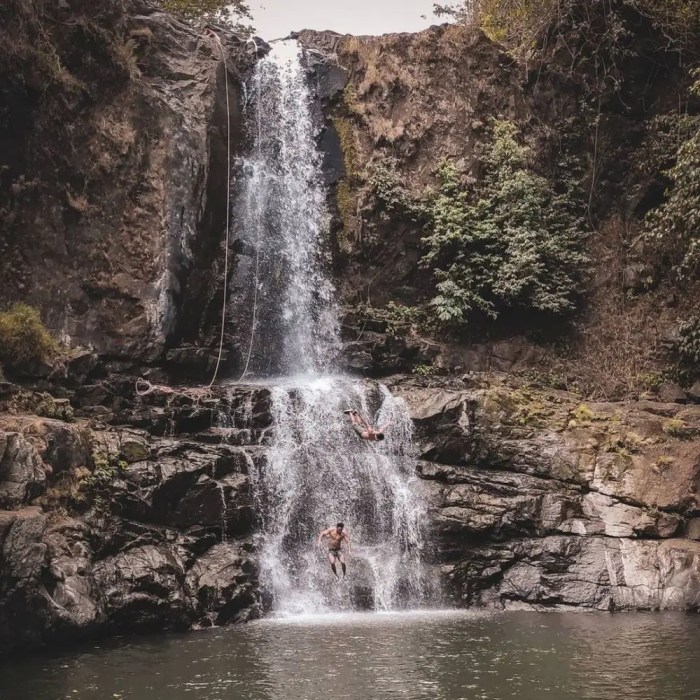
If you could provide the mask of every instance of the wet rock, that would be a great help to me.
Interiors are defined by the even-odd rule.
[[[18,508],[43,493],[46,481],[46,466],[32,444],[19,433],[0,432],[0,508]]]
[[[105,614],[114,625],[124,628],[130,625],[153,626],[186,624],[188,615],[184,585],[185,573],[178,547],[170,544],[138,546],[97,563],[94,571],[95,583],[104,601]]]
[[[199,558],[187,574],[186,585],[190,595],[197,599],[199,619],[208,620],[217,625],[246,621],[259,616],[260,612],[259,594],[255,585],[256,575],[255,566],[245,546],[223,543],[213,547],[205,554]]]
[[[5,416],[0,419],[0,430],[13,430],[19,433],[34,446],[43,461],[48,467],[54,478],[62,472],[76,467],[88,465],[91,460],[91,443],[84,426],[53,419],[30,416]]]

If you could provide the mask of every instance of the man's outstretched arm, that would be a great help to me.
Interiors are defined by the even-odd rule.
[[[344,539],[347,543],[347,552],[349,555],[350,551],[350,539],[349,534],[345,531],[343,537]]]
[[[327,529],[319,533],[317,541],[317,546],[321,546],[323,538],[327,536],[331,530]]]

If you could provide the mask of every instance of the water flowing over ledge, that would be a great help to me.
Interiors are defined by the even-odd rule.
[[[312,99],[302,50],[296,41],[274,42],[271,53],[258,64],[251,91],[252,152],[240,168],[240,194],[237,207],[240,239],[248,250],[249,265],[237,282],[253,312],[249,369],[271,387],[272,438],[266,459],[253,463],[250,476],[259,522],[255,545],[259,554],[262,586],[270,594],[272,611],[278,615],[305,614],[364,608],[387,610],[418,606],[426,601],[426,583],[421,561],[424,545],[425,508],[411,487],[415,477],[411,422],[404,405],[384,388],[377,392],[347,378],[328,376],[333,370],[332,351],[339,343],[333,287],[328,278],[328,215],[312,114]],[[346,522],[353,545],[348,581],[338,582],[330,574],[326,553],[314,545],[317,532],[340,521]],[[382,443],[364,443],[351,428],[344,409],[357,409],[378,424],[390,423],[387,440]],[[245,416],[233,417],[228,422],[245,429]]]

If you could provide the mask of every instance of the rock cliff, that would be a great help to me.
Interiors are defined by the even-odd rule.
[[[234,156],[243,147],[242,85],[258,49],[221,30],[226,71],[218,43],[139,0],[61,3],[53,9],[39,0],[13,0],[0,10],[0,215],[1,302],[24,299],[40,307],[51,329],[70,345],[92,347],[72,354],[60,368],[0,384],[0,653],[61,638],[73,639],[127,629],[185,628],[249,620],[264,612],[268,601],[259,584],[253,538],[257,522],[248,469],[262,464],[274,430],[267,388],[249,386],[136,393],[134,370],[148,364],[153,382],[187,370],[200,382],[210,369],[220,310],[226,198],[226,85],[229,90]],[[366,317],[356,306],[423,300],[430,284],[418,265],[421,231],[409,221],[380,212],[361,170],[368,163],[391,157],[414,193],[432,182],[435,160],[449,155],[478,177],[478,151],[488,115],[502,115],[527,126],[526,136],[546,170],[558,123],[575,115],[580,84],[560,71],[521,66],[483,35],[440,26],[418,35],[356,38],[306,32],[299,38],[311,48],[326,172],[336,206],[335,229],[337,282],[346,306],[346,368],[380,378],[407,403],[416,427],[418,487],[429,504],[434,565],[453,604],[499,608],[700,609],[700,394],[665,382],[648,391],[621,389],[605,375],[592,401],[575,391],[583,359],[568,357],[560,376],[570,391],[549,388],[551,349],[520,329],[461,345],[397,331],[394,321]],[[625,290],[632,270],[602,226],[595,243],[599,298]],[[653,329],[652,351],[688,298],[653,307],[634,298],[621,309],[623,327]],[[618,347],[614,323],[593,334],[602,350],[586,360],[591,365]],[[615,360],[624,364],[641,351],[629,334]],[[634,180],[636,207],[654,185]],[[231,317],[225,346],[235,348]],[[621,212],[605,204],[609,222]],[[630,114],[610,127],[634,123]]]
[[[520,60],[473,27],[442,25],[417,34],[358,37],[307,31],[298,36],[333,71],[334,79],[322,93],[326,132],[322,142],[329,155],[328,177],[335,217],[339,290],[346,309],[346,339],[353,342],[352,367],[380,375],[430,364],[449,371],[498,369],[549,373],[560,385],[600,397],[620,398],[648,390],[650,377],[667,371],[673,360],[669,351],[681,322],[693,316],[700,296],[696,277],[681,282],[669,274],[642,234],[647,213],[661,202],[669,181],[663,168],[673,161],[674,146],[663,141],[664,123],[674,123],[680,102],[694,115],[699,105],[688,101],[689,68],[697,64],[697,50],[684,66],[658,27],[649,26],[649,19],[631,12],[624,13],[625,43],[614,59],[617,89],[598,94],[593,61],[585,34],[555,26],[549,50],[529,62]],[[415,310],[436,295],[431,266],[419,264],[426,252],[427,221],[405,209],[406,197],[418,202],[438,186],[437,169],[446,160],[455,165],[465,189],[484,180],[484,149],[493,119],[517,124],[533,170],[563,189],[567,180],[583,190],[590,278],[581,308],[572,320],[542,322],[525,311],[502,318],[502,323],[469,323],[456,334],[436,333],[391,312],[391,304]],[[394,326],[388,338],[385,333],[387,316]]]
[[[228,81],[233,158],[242,138],[241,87],[244,74],[255,59],[255,47],[223,31],[223,53],[214,37],[194,31],[146,1],[125,0],[113,3],[72,2],[52,6],[40,0],[13,0],[0,8],[0,91],[3,106],[0,127],[0,210],[4,227],[0,250],[1,302],[22,299],[40,308],[51,330],[70,346],[90,346],[100,354],[135,361],[163,361],[168,349],[202,340],[202,328],[212,329],[220,308],[221,256],[226,213],[227,106],[225,85]]]
[[[487,605],[505,609],[582,607],[609,610],[650,609],[697,610],[700,603],[700,544],[698,528],[700,509],[700,407],[647,401],[583,405],[575,395],[523,387],[505,376],[465,377],[465,381],[433,382],[399,381],[391,388],[408,402],[417,430],[421,461],[418,470],[431,506],[438,556],[448,589],[458,605]]]
[[[42,643],[54,637],[78,638],[127,629],[180,629],[249,620],[264,612],[267,602],[259,585],[252,537],[256,521],[249,467],[265,468],[266,451],[275,434],[269,388],[245,385],[208,392],[189,390],[135,396],[132,384],[112,380],[105,385],[111,394],[96,405],[89,396],[74,403],[78,417],[69,420],[34,415],[46,412],[46,397],[5,386],[0,400],[0,607],[0,650]],[[439,570],[447,597],[457,606],[479,605],[499,609],[700,610],[700,406],[652,401],[584,404],[572,393],[531,388],[504,374],[470,375],[460,379],[387,378],[387,386],[407,403],[416,429],[418,489],[429,505],[432,552],[428,563]]]
[[[5,387],[0,398],[0,650],[39,645],[56,636],[73,639],[127,629],[179,629],[248,620],[261,614],[262,606],[251,540],[254,518],[247,464],[262,457],[254,438],[270,423],[260,392],[245,388],[235,394],[194,398],[159,393],[134,402],[133,389],[124,395],[112,384],[113,401],[77,409],[83,417],[68,421],[28,413],[44,406],[42,396]],[[219,424],[219,414],[240,411],[251,405],[251,427],[222,442],[222,435],[209,428]]]

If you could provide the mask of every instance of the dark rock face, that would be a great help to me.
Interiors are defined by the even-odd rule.
[[[216,40],[193,30],[144,0],[120,0],[108,3],[60,3],[55,7],[12,0],[0,9],[0,38],[8,50],[0,61],[0,96],[9,116],[0,120],[0,206],[5,224],[0,249],[1,301],[25,300],[38,307],[51,330],[71,345],[90,345],[102,354],[141,360],[163,359],[168,346],[207,341],[205,330],[216,328],[210,317],[219,314],[228,184],[226,174],[227,146],[226,88],[228,83],[233,157],[241,144],[242,122],[240,103],[242,77],[256,58],[243,41],[222,31],[223,55]],[[39,49],[32,54],[31,46],[45,48],[61,71],[41,70]],[[207,359],[199,357],[195,370],[208,369]],[[174,355],[172,365],[184,359]]]
[[[125,407],[117,414],[108,414],[115,425],[78,420],[75,424],[25,415],[4,415],[0,421],[0,504],[0,544],[0,653],[17,648],[40,645],[53,638],[77,638],[105,634],[117,629],[177,629],[245,621],[259,616],[262,606],[251,539],[255,522],[248,472],[251,461],[263,459],[257,441],[263,439],[260,430],[234,431],[236,445],[225,443],[226,431],[218,430],[219,410],[229,413],[244,405],[253,424],[266,424],[264,391],[243,388],[237,393],[206,400],[155,393]],[[162,425],[168,426],[169,437],[160,436]]]
[[[525,389],[493,376],[488,382],[468,381],[398,382],[392,388],[406,399],[415,422],[421,458],[417,474],[425,480],[436,543],[435,562],[442,564],[447,590],[457,604],[514,609],[583,607],[609,610],[632,609],[700,609],[700,550],[697,543],[698,487],[700,483],[700,446],[697,439],[681,439],[668,434],[669,421],[682,422],[690,436],[700,423],[700,411],[680,405],[646,402],[582,405],[571,395],[562,392]]]
[[[36,451],[33,447],[24,437],[17,433],[0,433],[0,507],[7,508],[13,508],[26,504],[29,500],[42,492],[46,477],[46,471],[44,465]]]
[[[269,389],[242,385],[229,390],[162,392],[135,397],[110,380],[105,386],[120,396],[117,410],[81,403],[76,423],[9,414],[0,421],[5,448],[2,492],[14,494],[0,514],[0,650],[39,645],[53,639],[100,635],[116,629],[181,629],[246,621],[260,615],[265,609],[253,544],[256,519],[249,475],[252,464],[264,468],[272,427]],[[405,401],[414,420],[421,491],[429,507],[433,543],[430,565],[441,569],[447,598],[457,605],[508,608],[682,609],[695,611],[700,605],[700,448],[700,407],[646,401],[582,405],[569,393],[525,387],[499,375],[471,375],[463,380],[392,378],[388,387]],[[94,482],[101,469],[122,463],[104,482]],[[371,605],[366,593],[356,589],[357,604]],[[61,443],[60,460],[47,446]]]

